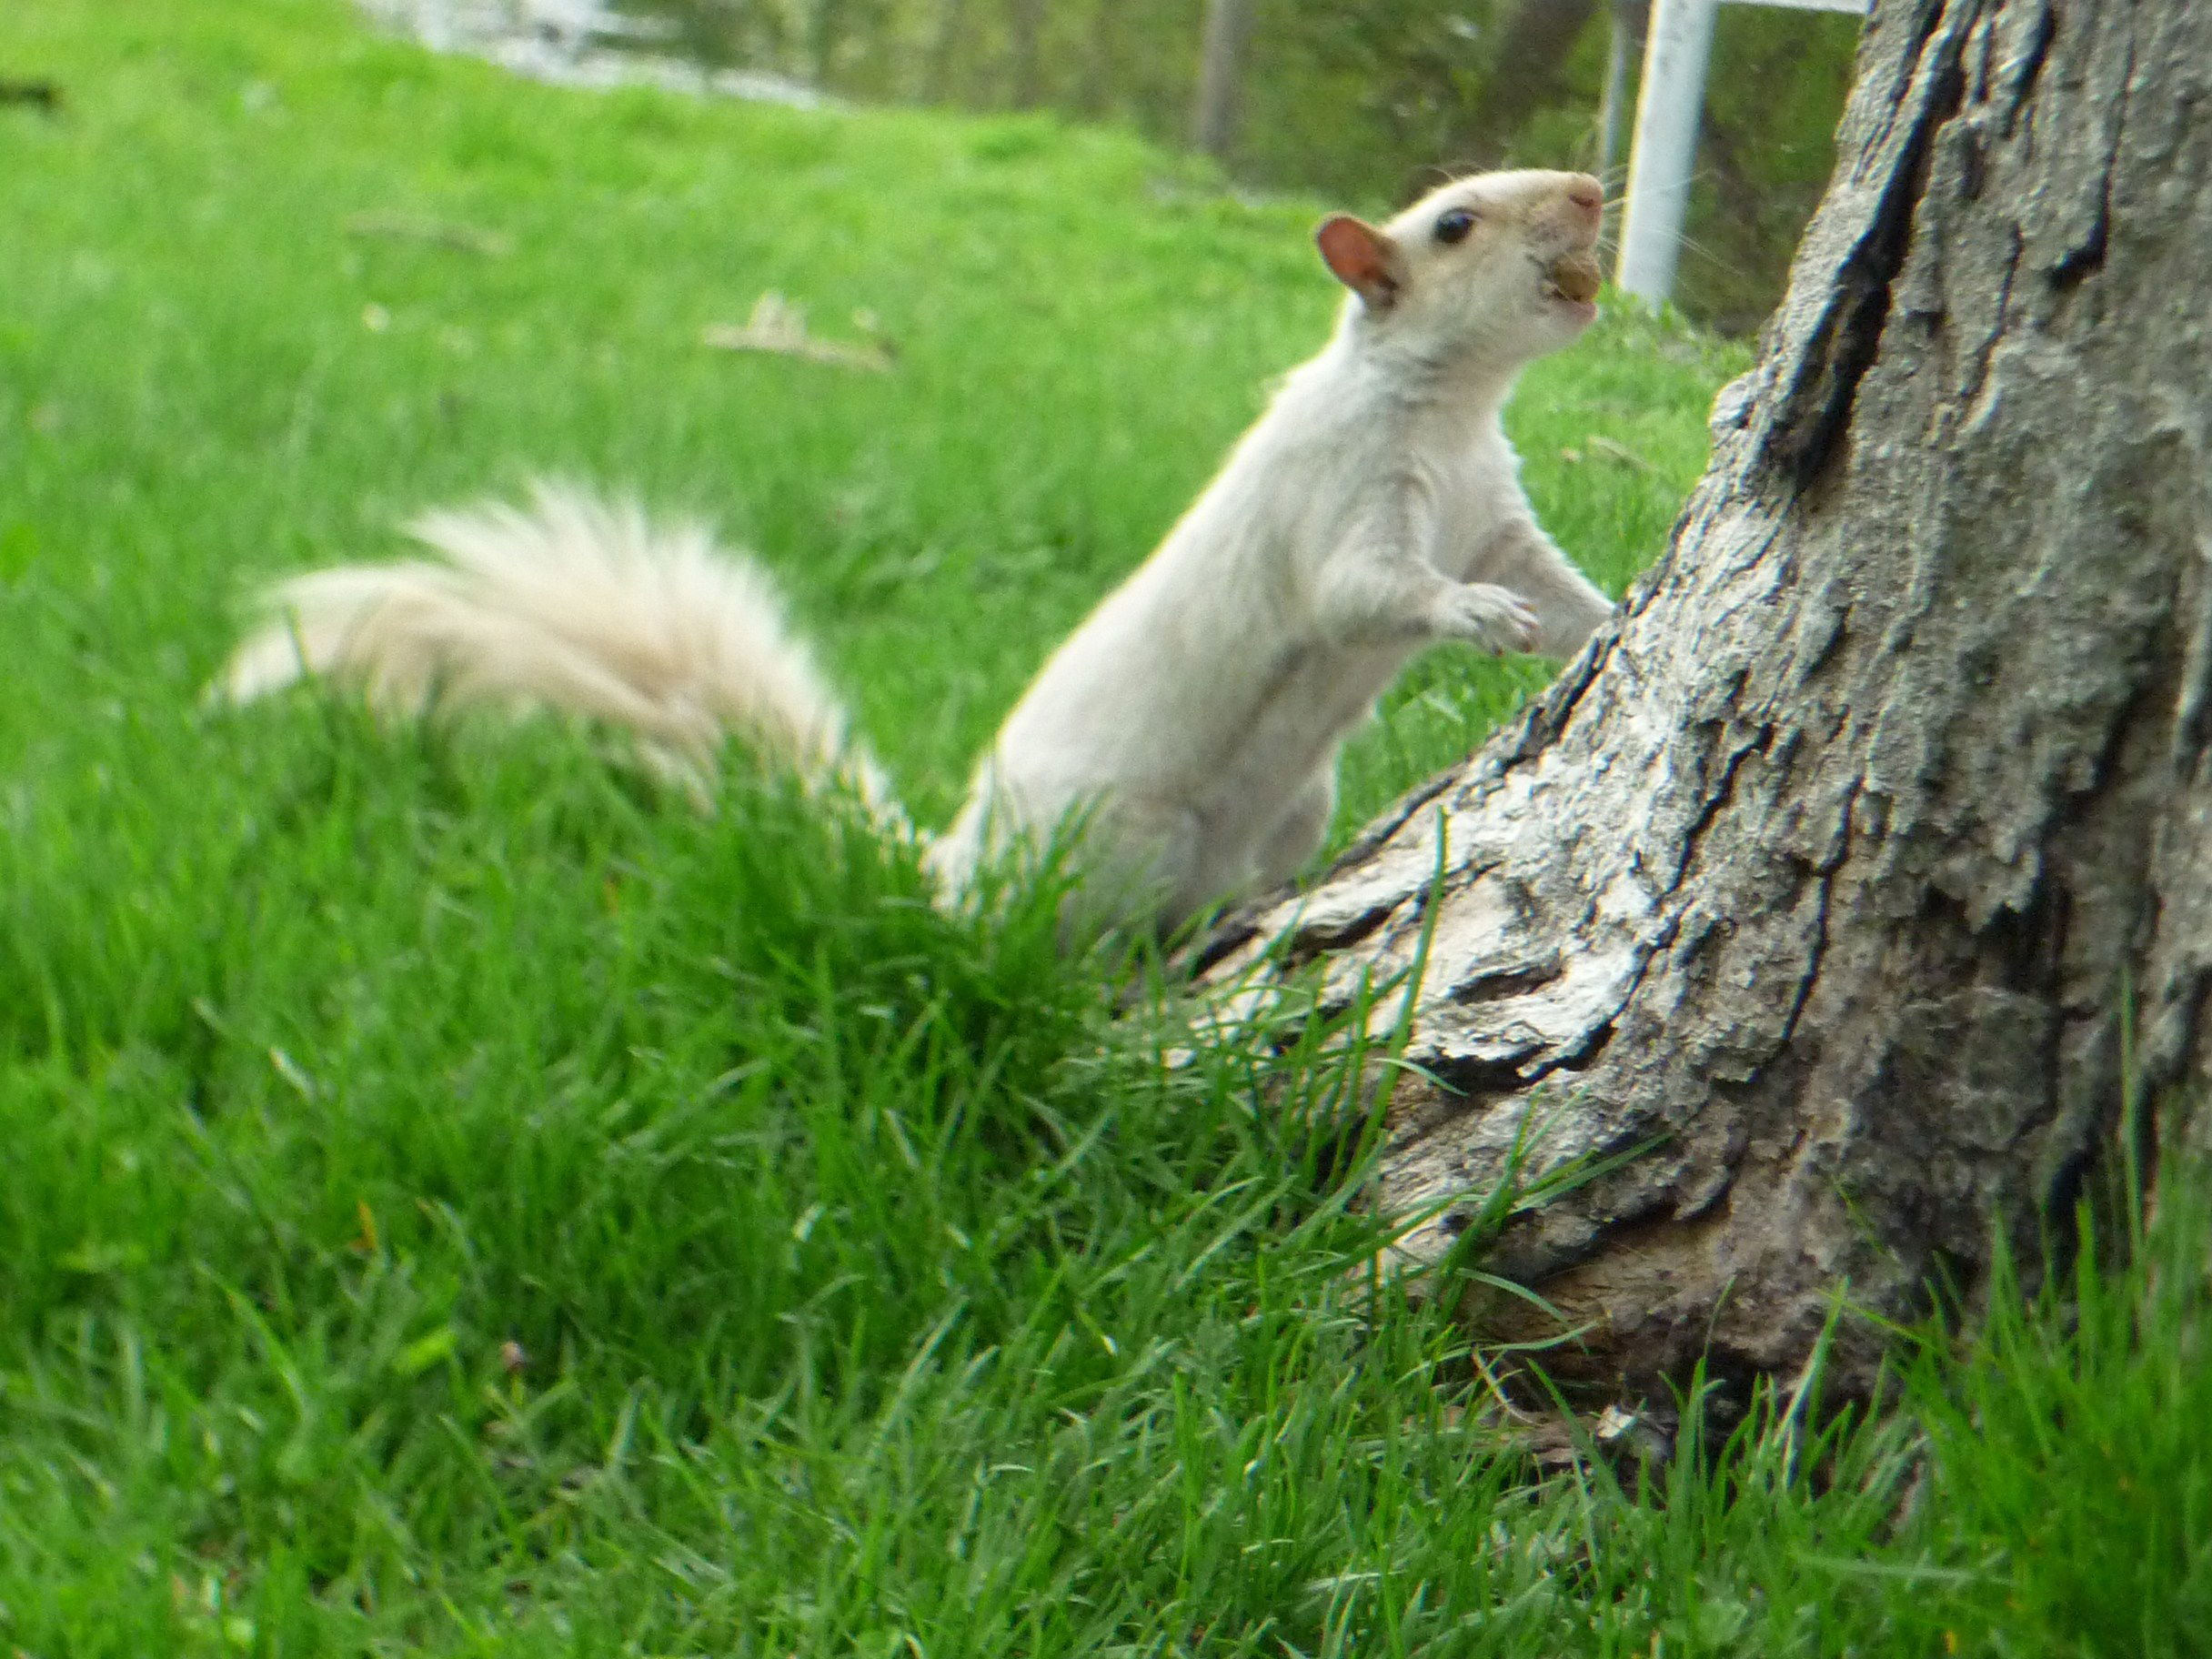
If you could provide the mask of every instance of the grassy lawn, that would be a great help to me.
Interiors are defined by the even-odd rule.
[[[18,0],[0,12],[0,75],[61,81],[65,116],[0,107],[0,1654],[2188,1654],[2212,1632],[2212,1391],[2197,1300],[2207,1229],[2177,1200],[2144,1269],[2086,1282],[2077,1309],[2011,1312],[1971,1354],[1925,1345],[1874,1428],[1766,1403],[1724,1444],[1689,1444],[1651,1478],[1538,1468],[1481,1408],[1480,1368],[1450,1328],[1349,1275],[1373,1242],[1318,1128],[1344,1091],[1341,1065],[1302,1054],[1265,1075],[1230,1052],[1163,1071],[1156,1019],[1115,1020],[1110,976],[1052,951],[1047,893],[985,929],[933,914],[910,854],[743,775],[708,819],[606,766],[589,734],[552,728],[391,734],[312,696],[229,717],[197,707],[252,585],[280,570],[389,550],[407,512],[553,471],[706,513],[768,558],[925,820],[1052,642],[1171,522],[1277,374],[1319,342],[1334,299],[1306,238],[1317,205],[1243,206],[1131,137],[1030,120],[812,113],[551,91],[364,35],[337,0]],[[1616,321],[1531,376],[1513,417],[1538,505],[1559,538],[1614,588],[1654,554],[1703,457],[1705,400],[1741,357],[1653,323]],[[1441,652],[1411,679],[1349,763],[1345,828],[1474,741],[1542,673]],[[865,308],[899,350],[886,376],[701,347],[773,287],[837,336]]]

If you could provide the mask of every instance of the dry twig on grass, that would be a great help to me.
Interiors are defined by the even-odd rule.
[[[401,213],[373,211],[352,215],[343,222],[347,234],[358,236],[416,241],[491,257],[504,256],[512,250],[511,239],[502,234],[463,224],[446,222]]]
[[[854,323],[870,337],[851,342],[830,340],[809,332],[804,308],[772,290],[761,294],[743,325],[712,324],[702,332],[702,343],[718,349],[766,353],[873,372],[889,372],[896,360],[890,345],[877,335],[874,319],[866,313],[855,313]]]

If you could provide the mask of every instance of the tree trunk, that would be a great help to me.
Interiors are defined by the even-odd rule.
[[[925,100],[935,104],[952,101],[954,86],[954,67],[965,30],[967,0],[940,0],[936,29],[925,80]]]
[[[1043,67],[1042,37],[1047,0],[1015,0],[1010,24],[1011,35],[1011,75],[1010,103],[1018,109],[1037,108],[1043,101]]]
[[[1945,1284],[1973,1305],[1999,1232],[2032,1252],[2041,1219],[2059,1222],[2121,1113],[2124,1076],[2151,1098],[2207,1081],[2212,941],[2212,340],[2204,251],[2212,239],[2212,7],[2184,0],[1881,0],[1865,35],[1834,178],[1755,368],[1715,403],[1715,455],[1660,565],[1553,687],[1468,763],[1403,801],[1308,893],[1274,902],[1216,941],[1209,979],[1266,999],[1311,971],[1332,1007],[1426,954],[1390,1112],[1379,1202],[1422,1218],[1403,1244],[1416,1262],[1440,1257],[1524,1151],[1523,1181],[1618,1153],[1620,1166],[1513,1219],[1487,1261],[1590,1329],[1548,1358],[1555,1372],[1646,1390],[1708,1350],[1718,1375],[1792,1372],[1805,1360],[1838,1296],[1890,1318],[1914,1317]],[[1879,1345],[1875,1323],[1845,1317],[1833,1377],[1863,1386]],[[1515,1302],[1485,1313],[1513,1335],[1541,1323]]]
[[[1472,166],[1498,166],[1519,129],[1534,114],[1559,96],[1563,73],[1575,45],[1597,9],[1597,0],[1520,0],[1511,17],[1480,91],[1449,143],[1454,159]]]
[[[1226,162],[1233,147],[1240,105],[1242,64],[1251,20],[1251,0],[1208,0],[1202,46],[1200,80],[1192,113],[1192,144],[1201,152]]]
[[[827,89],[834,84],[837,54],[842,43],[845,21],[844,0],[814,0],[809,15],[808,53],[811,82],[817,86]]]
[[[1119,78],[1121,20],[1120,0],[1097,0],[1093,9],[1088,45],[1088,70],[1081,96],[1081,108],[1092,118],[1103,117],[1113,108]]]

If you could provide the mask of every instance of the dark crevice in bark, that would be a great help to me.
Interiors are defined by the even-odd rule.
[[[2010,73],[2009,98],[2001,130],[2003,137],[2009,139],[2016,134],[2018,114],[2033,98],[2057,32],[2056,19],[2049,5],[2040,7],[2035,33],[2020,57],[2006,66]]]
[[[2150,753],[2158,751],[2173,775],[2161,780],[2160,794],[2187,790],[2196,783],[2195,768],[2184,757],[2201,754],[2204,682],[2208,669],[2207,594],[2201,562],[2209,548],[2201,538],[2190,550],[2199,561],[2194,570],[2184,561],[2163,597],[2160,623],[2145,645],[2146,671],[2114,716],[2078,801],[2098,801],[2111,789],[2160,769]],[[2198,1051],[2197,1034],[2210,974],[2185,959],[2169,962],[2158,981],[2130,985],[2124,977],[2107,994],[2120,1003],[2116,1021],[2107,1007],[2096,1011],[2105,1021],[2131,1025],[2148,1010],[2147,1029],[2127,1033],[2133,1076],[2115,1077],[2101,1115],[2108,1131],[2122,1117],[2122,1089],[2130,1086],[2150,1100],[2177,1082]],[[2180,827],[2171,816],[2155,836],[2132,847],[2137,860],[2130,871],[2141,898],[2129,958],[2140,961],[2174,923],[2167,911],[2175,897],[2162,882],[2162,854]],[[2171,722],[2162,743],[2157,739],[2155,724],[2164,713]],[[2126,843],[2104,854],[2107,860],[2126,859],[2132,849]]]
[[[1602,1057],[1615,1036],[1618,1025],[1615,1020],[1608,1019],[1593,1026],[1574,1043],[1560,1047],[1539,1067],[1532,1069],[1527,1075],[1531,1081],[1558,1073],[1570,1074],[1588,1070]],[[1628,999],[1622,998],[1624,1007]]]
[[[1831,906],[1835,880],[1841,861],[1815,870],[1816,892],[1812,941],[1795,990],[1782,1021],[1782,1029],[1771,1053],[1758,1064],[1762,1071],[1775,1056],[1787,1051],[1795,1035],[1800,1019],[1817,984],[1828,949]]]
[[[2199,967],[2179,970],[2167,984],[2154,988],[2162,1005],[2170,1010],[2168,1029],[2157,1033],[2158,1042],[2142,1045],[2138,1082],[2147,1093],[2161,1092],[2176,1084],[2190,1057],[2198,1051],[2199,1034],[2207,1000],[2212,999],[2212,967]]]
[[[2099,829],[2097,820],[2115,790],[2143,773],[2142,757],[2129,753],[2143,745],[2159,711],[2177,705],[2184,668],[2158,666],[2181,664],[2183,656],[2170,642],[2174,628],[2161,625],[2143,644],[2132,687],[2114,704],[2079,785],[2060,787],[2036,849],[2046,872],[2072,861],[2127,869],[2135,890],[2155,902],[2155,893],[2147,884],[2148,847],[2139,846],[2132,858],[2122,849],[2101,847],[2066,847],[2062,840],[2071,831]],[[2056,976],[2058,960],[2055,956],[2051,969]],[[2038,882],[2038,896],[2048,883]],[[2109,840],[2109,829],[2100,840]]]
[[[2025,237],[2016,222],[2010,228],[2010,246],[1996,299],[1995,321],[1973,356],[1970,371],[1959,394],[1958,405],[1969,417],[1988,379],[1990,367],[1997,348],[2009,333],[2012,296],[2018,267],[2025,254]]]
[[[1431,1063],[1427,1070],[1463,1101],[1469,1104],[1515,1094],[1527,1087],[1532,1079],[1521,1070],[1522,1063],[1538,1046],[1533,1042],[1512,1056],[1491,1059],[1466,1058]]]
[[[1602,1054],[1614,1035],[1615,1024],[1610,1019],[1593,1027],[1577,1041],[1544,1053],[1543,1041],[1534,1038],[1505,1056],[1460,1057],[1430,1062],[1427,1070],[1467,1107],[1520,1094],[1548,1077],[1586,1071]],[[1543,1055],[1532,1064],[1532,1056]]]
[[[2109,238],[2109,174],[2104,183],[2098,209],[2085,239],[2067,250],[2048,276],[2054,288],[2063,292],[2072,289],[2104,266]]]
[[[2094,1141],[2086,1141],[2065,1156],[2050,1172],[2050,1184],[2042,1196],[2042,1212],[2073,1234],[2068,1222],[2077,1205],[2090,1190],[2090,1179],[2099,1167],[2101,1148]],[[2050,1044],[2050,1064],[2057,1064],[2057,1041]]]
[[[1690,870],[1695,866],[1704,837],[1733,801],[1737,778],[1745,761],[1755,754],[1765,757],[1775,735],[1772,727],[1761,726],[1753,740],[1738,747],[1730,753],[1717,783],[1712,786],[1683,838],[1681,857],[1666,886],[1666,898],[1681,889]]]
[[[1417,813],[1458,780],[1452,772],[1443,772],[1407,792],[1375,819],[1323,872],[1324,877],[1357,864],[1394,834]]]
[[[1618,618],[1603,628],[1541,695],[1525,707],[1510,735],[1497,741],[1499,771],[1503,771],[1543,751],[1565,727],[1584,691],[1614,658]]]
[[[2200,575],[2197,580],[2177,582],[2168,613],[2187,620],[2179,626],[2179,657],[2181,664],[2176,691],[2168,751],[2168,764],[2176,782],[2184,785],[2197,781],[2212,745],[2212,585]],[[2194,538],[2200,565],[2212,567],[2212,532],[2198,528]]]
[[[1886,144],[1899,116],[1908,106],[1912,84],[1929,44],[1943,24],[1947,7],[1945,0],[1923,0],[1913,20],[1913,40],[1898,57],[1893,80],[1893,92],[1884,102],[1882,125],[1861,147],[1859,159],[1862,163],[1879,153]],[[1971,25],[1962,24],[1956,33],[1962,41]],[[1889,21],[1885,14],[1877,14],[1874,27]]]
[[[1257,940],[1262,931],[1259,922],[1266,908],[1255,903],[1234,912],[1210,930],[1189,949],[1175,959],[1173,969],[1179,978],[1198,979],[1239,950]]]
[[[2116,109],[2113,117],[2111,143],[2098,168],[2096,207],[2088,233],[2080,243],[2067,250],[2049,276],[2053,287],[2061,293],[2069,292],[2105,266],[2110,240],[2112,182],[2127,129],[2135,65],[2135,45],[2131,35],[2120,78]]]
[[[1341,950],[1366,940],[1409,905],[1413,915],[1419,915],[1423,900],[1422,894],[1408,898],[1393,898],[1348,918],[1302,927],[1292,936],[1281,959],[1283,968],[1295,970],[1328,951]]]
[[[1523,966],[1477,974],[1453,987],[1447,1000],[1463,1004],[1489,1001],[1523,994],[1557,981],[1564,972],[1564,960],[1558,951],[1552,951]]]
[[[1782,395],[1763,444],[1763,459],[1792,487],[1802,489],[1824,469],[1848,424],[1859,383],[1875,359],[1891,307],[1892,287],[1910,246],[1917,209],[1927,186],[1935,135],[1961,108],[1966,85],[1960,56],[1964,30],[1951,34],[1925,106],[1865,228],[1836,277],[1838,292],[1805,346],[1796,377]]]
[[[2205,723],[2207,692],[2212,690],[2212,428],[2189,431],[2168,427],[2165,453],[2154,466],[2158,482],[2181,480],[2185,497],[2174,523],[2164,526],[2160,539],[2173,546],[2177,554],[2158,590],[2154,623],[2141,641],[2141,659],[2156,683],[2165,715],[2166,755],[2177,784],[2196,779],[2212,738]],[[2159,530],[2147,524],[2141,533],[2158,534]]]

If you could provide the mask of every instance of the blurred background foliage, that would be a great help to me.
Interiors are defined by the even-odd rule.
[[[1326,193],[1356,206],[1396,206],[1451,172],[1508,165],[1598,166],[1600,110],[1614,9],[1607,0],[1245,0],[1249,14],[1226,165],[1241,186]],[[617,0],[650,38],[709,64],[778,73],[855,99],[1044,112],[1126,125],[1170,144],[1190,140],[1206,0]],[[1754,331],[1778,298],[1793,247],[1825,183],[1860,24],[1849,15],[1730,5],[1721,14],[1677,303],[1702,324],[1729,334]],[[1640,35],[1646,0],[1624,0],[1628,25]]]

